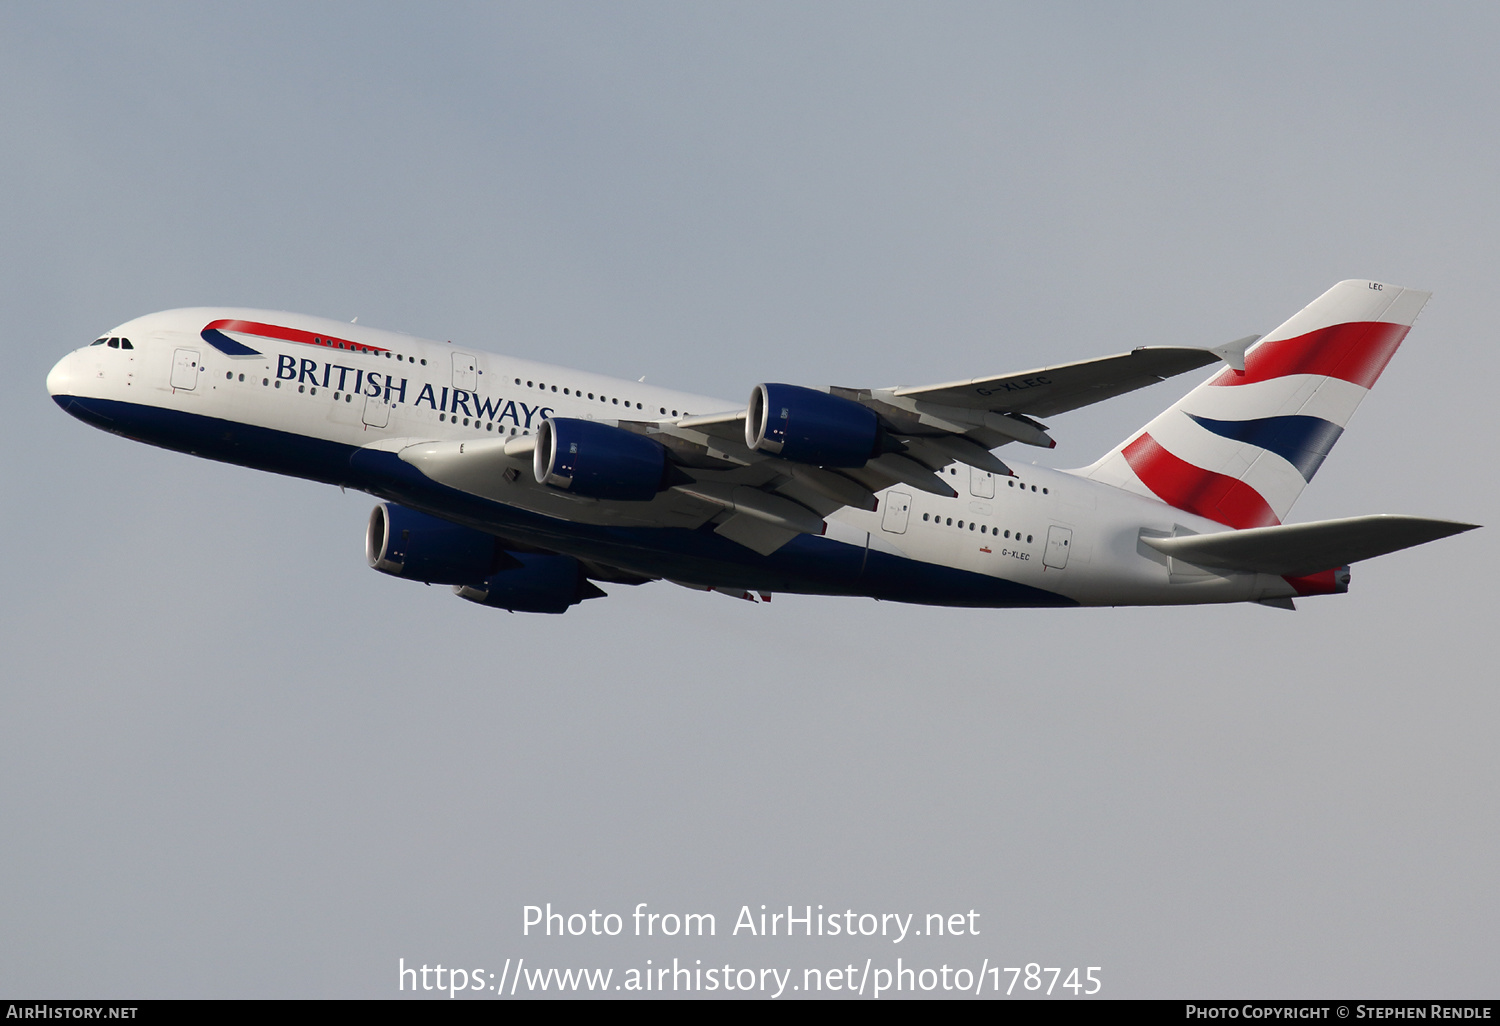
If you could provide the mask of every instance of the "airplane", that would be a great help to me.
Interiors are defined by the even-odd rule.
[[[463,599],[512,612],[560,613],[606,593],[599,584],[637,585],[658,580],[765,602],[776,592],[849,596],[953,607],[1065,607],[1246,602],[1293,609],[1295,598],[1347,592],[1352,563],[1468,530],[1478,525],[1410,516],[1375,515],[1297,524],[1283,522],[1417,318],[1431,293],[1368,280],[1341,281],[1270,334],[1211,347],[1159,346],[1011,374],[915,387],[829,387],[760,383],[741,404],[318,317],[240,308],[181,308],[131,320],[60,359],[47,376],[47,389],[62,410],[97,428],[166,449],[367,492],[379,499],[366,526],[367,563],[383,574],[452,588]],[[994,454],[1005,446],[1055,447],[1047,419],[1212,364],[1212,376],[1092,464],[1070,471],[1014,464]]]

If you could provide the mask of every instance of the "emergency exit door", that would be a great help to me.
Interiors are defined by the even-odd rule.
[[[194,349],[175,349],[170,380],[171,387],[175,389],[191,390],[195,388],[199,369],[199,361],[200,353]]]
[[[1046,550],[1044,557],[1044,566],[1060,569],[1067,567],[1072,532],[1070,529],[1054,525],[1049,527]]]
[[[388,427],[391,407],[380,395],[367,397],[362,417],[363,422],[367,427],[382,428]]]
[[[452,353],[453,383],[454,389],[469,392],[474,392],[478,390],[478,371],[476,358],[472,355],[459,352]]]
[[[897,492],[888,492],[883,502],[884,508],[882,522],[882,529],[889,533],[904,534],[907,528],[911,499],[909,494]]]

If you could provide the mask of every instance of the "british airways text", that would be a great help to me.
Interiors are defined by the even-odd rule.
[[[407,401],[408,379],[347,366],[282,354],[278,358],[276,378],[371,397],[380,397],[386,402],[402,403]],[[533,423],[552,415],[553,409],[542,405],[532,406],[519,401],[482,397],[476,392],[444,387],[436,390],[431,383],[424,383],[412,403],[415,408],[426,402],[432,410],[500,423],[508,419],[518,428],[531,428]]]

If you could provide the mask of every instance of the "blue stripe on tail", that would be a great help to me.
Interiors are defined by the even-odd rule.
[[[1245,421],[1223,421],[1187,414],[1195,423],[1220,436],[1271,451],[1291,463],[1306,481],[1310,481],[1342,433],[1342,427],[1320,418],[1296,415],[1264,418]]]

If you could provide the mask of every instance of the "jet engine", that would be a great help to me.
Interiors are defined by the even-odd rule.
[[[432,584],[479,584],[504,567],[518,565],[515,559],[501,547],[499,539],[486,533],[392,503],[380,503],[372,510],[366,535],[366,555],[370,566],[383,573]]]
[[[632,501],[646,501],[671,484],[674,467],[668,462],[665,448],[654,440],[617,427],[586,420],[567,418],[546,418],[537,431],[534,455],[534,475],[538,482],[576,495],[598,499]]]
[[[750,396],[745,427],[746,445],[752,449],[794,462],[832,467],[857,468],[886,449],[884,432],[874,411],[853,401],[808,388],[786,384],[765,383],[756,385]]]
[[[464,599],[488,606],[517,612],[562,613],[585,599],[603,597],[607,594],[587,580],[578,561],[571,556],[547,554],[511,553],[517,565],[500,571],[479,584],[454,586],[454,592]]]

